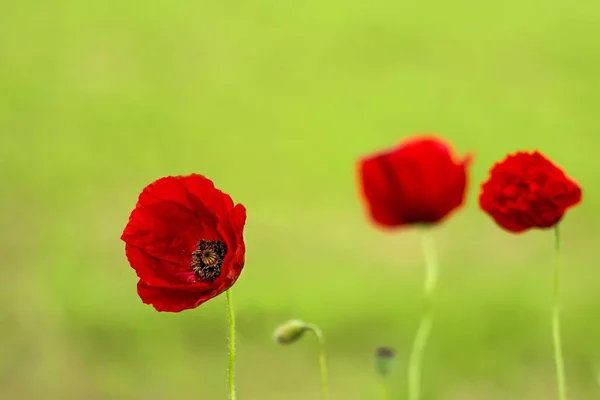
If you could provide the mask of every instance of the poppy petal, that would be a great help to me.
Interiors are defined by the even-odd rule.
[[[126,243],[125,250],[128,261],[140,279],[137,292],[145,303],[152,304],[160,311],[179,311],[197,306],[228,289],[236,282],[244,266],[245,256],[245,245],[243,239],[245,208],[241,205],[235,206],[229,195],[215,188],[213,182],[201,175],[194,174],[187,176],[172,176],[159,179],[144,188],[120,238]],[[197,257],[198,245],[207,241],[224,241],[228,249],[216,270],[216,279],[212,280],[201,274],[202,268],[208,268]]]
[[[218,294],[215,290],[211,290],[204,292],[180,290],[176,289],[150,286],[147,282],[140,280],[137,286],[137,291],[143,303],[152,305],[157,311],[168,312],[179,312],[188,309],[192,309],[213,298]]]
[[[437,223],[441,221],[464,202],[467,183],[467,170],[470,165],[471,155],[457,161],[453,159],[450,147],[443,141],[430,135],[423,135],[406,140],[395,147],[359,160],[359,179],[365,204],[373,221],[383,227],[399,227],[404,225]]]
[[[494,163],[490,171],[489,177],[481,186],[479,197],[479,204],[481,209],[492,217],[499,226],[510,232],[517,233],[524,232],[532,228],[546,229],[555,226],[563,217],[567,209],[576,205],[581,201],[581,189],[577,183],[566,175],[560,168],[538,151],[530,152],[519,152],[507,155],[504,160]]]

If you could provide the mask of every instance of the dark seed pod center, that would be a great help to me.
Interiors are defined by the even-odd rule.
[[[376,349],[376,357],[380,358],[389,359],[393,358],[395,355],[395,351],[392,349],[388,347],[380,347]]]
[[[209,240],[201,239],[197,244],[196,250],[192,254],[192,259],[191,266],[197,277],[204,281],[213,282],[221,273],[221,268],[226,254],[228,250],[225,243],[217,240]]]

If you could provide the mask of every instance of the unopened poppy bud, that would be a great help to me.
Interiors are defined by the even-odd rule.
[[[380,347],[376,349],[375,356],[375,364],[377,373],[383,377],[387,377],[392,370],[394,366],[395,360],[395,352],[392,348],[386,347]]]
[[[290,344],[295,342],[303,336],[305,332],[311,329],[308,324],[300,320],[290,320],[276,329],[274,333],[274,339],[276,343],[284,345]]]

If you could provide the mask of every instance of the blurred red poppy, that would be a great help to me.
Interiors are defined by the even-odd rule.
[[[522,232],[532,228],[549,228],[555,226],[562,218],[567,209],[574,206],[580,202],[582,197],[582,190],[575,181],[565,175],[563,171],[537,151],[531,153],[525,152],[518,152],[497,163],[492,167],[488,180],[482,184],[479,200],[480,207],[493,218],[498,225],[507,230],[516,233]]]
[[[132,213],[121,237],[126,244],[125,249],[128,261],[139,277],[137,292],[144,303],[153,305],[157,311],[177,312],[196,307],[230,288],[236,281],[242,271],[245,260],[245,246],[243,233],[247,212],[242,204],[234,205],[230,196],[215,188],[212,182],[204,176],[193,174],[188,176],[170,176],[159,179],[144,188]]]
[[[453,157],[450,147],[440,139],[430,136],[419,136],[407,140],[393,148],[364,158],[359,161],[359,177],[362,194],[371,217],[376,224],[385,227],[398,227],[415,224],[430,224],[440,222],[463,203],[468,180],[467,171],[472,156],[458,160]]]

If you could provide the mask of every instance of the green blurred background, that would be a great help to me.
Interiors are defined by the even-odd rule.
[[[226,321],[224,296],[216,298],[200,308],[178,314],[158,313],[137,298],[135,273],[128,266],[119,237],[141,188],[160,176],[198,172],[206,175],[248,208],[246,267],[233,292],[238,318],[238,387],[240,400],[319,399],[316,341],[310,337],[291,347],[276,347],[271,336],[275,326],[293,316],[320,325],[328,339],[332,400],[377,399],[372,352],[378,345],[393,345],[400,354],[394,384],[398,399],[404,398],[406,361],[419,313],[423,263],[415,230],[385,233],[371,226],[357,197],[354,174],[356,157],[394,143],[415,132],[439,132],[453,142],[458,153],[475,152],[471,190],[466,206],[435,231],[442,268],[435,329],[425,359],[425,399],[459,400],[556,399],[550,329],[552,232],[532,232],[516,236],[501,231],[476,206],[477,187],[493,162],[513,150],[539,148],[567,170],[584,187],[584,202],[564,219],[564,347],[571,399],[600,399],[600,304],[597,248],[600,235],[600,134],[600,5],[591,0],[481,2],[473,0],[408,2],[339,0],[170,2],[165,0],[84,2],[75,0],[25,1],[0,4],[0,399],[225,399]]]

